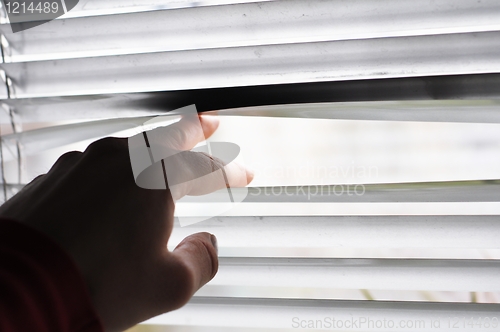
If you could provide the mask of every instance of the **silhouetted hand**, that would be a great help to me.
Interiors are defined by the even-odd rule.
[[[50,236],[72,256],[80,270],[89,289],[94,306],[102,321],[106,330],[113,331],[125,329],[151,317],[183,306],[197,290],[214,277],[218,268],[216,237],[208,233],[197,233],[186,238],[171,253],[166,248],[173,226],[174,200],[170,190],[152,190],[139,188],[134,181],[126,138],[106,138],[93,143],[83,152],[69,152],[60,157],[47,174],[39,176],[0,208],[0,216],[11,218],[32,226]],[[218,120],[214,117],[200,117],[201,128],[197,119],[186,118],[162,130],[165,145],[175,150],[189,150],[202,140],[209,137],[218,127]],[[186,160],[177,161],[178,166],[189,176],[199,173],[208,174],[216,167],[224,167],[230,187],[246,186],[252,179],[253,175],[243,167],[234,162],[224,166],[220,162],[202,153],[191,152]],[[220,189],[220,181],[215,181],[200,188],[200,183],[188,182],[178,187],[173,195],[176,200],[185,195],[209,192]]]

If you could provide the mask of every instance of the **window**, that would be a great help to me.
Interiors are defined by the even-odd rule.
[[[187,234],[207,230],[220,237],[220,274],[182,309],[153,319],[133,331],[170,331],[270,329],[421,329],[461,327],[465,330],[498,329],[500,293],[500,173],[500,4],[497,0],[384,1],[368,0],[336,1],[113,1],[81,0],[74,9],[58,19],[18,33],[12,33],[5,15],[0,26],[2,53],[1,126],[3,195],[8,198],[38,174],[45,172],[59,154],[70,149],[81,149],[94,140],[111,134],[128,135],[149,118],[194,103],[199,111],[222,116],[222,123],[217,138],[238,143],[247,162],[255,168],[257,176],[246,201],[226,215],[174,230],[172,245]]]

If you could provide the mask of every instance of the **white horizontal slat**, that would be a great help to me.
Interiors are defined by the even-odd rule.
[[[397,202],[367,203],[318,203],[314,202],[310,203],[292,203],[251,203],[235,204],[229,211],[222,214],[224,216],[300,216],[304,217],[311,216],[385,216],[408,215],[420,216],[439,215],[459,216],[462,215],[500,215],[500,202],[473,202],[469,203],[465,202],[405,202],[401,203]],[[217,213],[213,211],[222,211],[228,204],[217,203],[213,203],[202,205],[198,203],[178,203],[176,207],[177,216],[182,217],[187,221],[190,216],[194,222],[197,217],[211,216]]]
[[[497,102],[500,85],[500,74],[470,75],[402,78],[396,79],[326,82],[298,84],[270,85],[212,89],[165,91],[151,93],[107,94],[61,97],[9,99],[2,101],[12,107],[25,122],[33,122],[96,119],[161,114],[194,103],[200,112],[223,110],[222,114],[235,114],[239,112],[246,115],[275,116],[283,116],[283,108],[289,110],[291,116],[341,117],[345,111],[352,111],[354,119],[361,119],[361,110],[369,108],[370,112],[363,113],[369,119],[390,120],[394,118],[399,120],[440,121],[446,120],[461,122],[494,121],[496,117],[495,106]],[[416,111],[423,110],[426,105],[435,112]],[[416,112],[409,116],[406,109],[415,109]],[[329,106],[328,112],[317,112]],[[398,108],[398,112],[391,112],[394,108]]]
[[[355,288],[321,288],[310,285],[306,287],[260,286],[224,285],[213,285],[209,283],[199,290],[195,296],[218,297],[255,298],[265,298],[296,299],[301,298],[335,300],[359,300],[417,302],[469,303],[499,303],[500,297],[500,292],[494,292],[490,291],[482,292],[460,291],[434,291],[412,290],[403,290]]]
[[[168,246],[173,247],[185,237],[194,233],[207,231],[217,235],[219,246],[219,255],[224,256],[235,256],[284,257],[288,256],[313,257],[394,257],[405,258],[409,257],[420,258],[498,258],[500,243],[498,239],[500,235],[500,217],[471,215],[461,216],[415,216],[401,215],[397,216],[310,216],[306,217],[290,216],[273,217],[269,216],[233,217],[217,217],[186,227],[175,227]],[[495,253],[494,257],[488,255],[489,250]]]
[[[497,53],[500,48],[500,32],[477,33],[356,40],[221,49],[154,53],[77,59],[4,64],[4,68],[14,81],[14,96],[20,98],[134,92],[161,91],[274,84],[337,81],[384,78],[491,73],[500,73],[500,58]]]
[[[438,291],[482,291],[491,292],[500,291],[500,261],[488,260],[427,260],[363,259],[263,258],[234,258],[222,257],[219,261],[219,270],[216,276],[209,285],[216,286],[283,287],[358,289]]]
[[[233,205],[230,210],[225,209],[224,197],[228,194],[224,191],[213,193],[209,200],[203,196],[188,196],[177,202],[175,215],[181,217],[187,222],[194,217],[203,217],[220,215],[235,217],[251,216],[274,217],[301,216],[305,221],[308,217],[335,216],[395,216],[399,215],[414,216],[433,216],[490,215],[497,217],[500,213],[500,196],[499,183],[495,181],[465,181],[461,182],[443,182],[388,184],[351,184],[303,186],[283,186],[255,188],[248,188],[248,194],[242,203]],[[239,197],[246,194],[247,189],[232,188],[233,195]],[[218,211],[227,211],[222,214]]]
[[[75,19],[54,20],[44,25],[18,33],[4,33],[11,46],[11,51],[6,58],[6,62],[14,62],[122,54],[251,46],[340,40],[476,32],[500,30],[500,4],[494,0],[478,2],[463,0],[446,0],[439,3],[406,0],[392,1],[354,0],[347,6],[342,1],[307,1],[288,0],[221,6],[214,6],[135,13],[131,14],[90,17]]]
[[[54,98],[16,99],[4,100],[5,103],[14,109],[18,117],[22,119],[23,123],[59,122],[62,121],[85,121],[136,117],[160,115],[165,113],[165,110],[149,109],[146,104],[148,100],[148,94],[130,94],[128,95],[102,95]],[[0,119],[4,123],[11,123],[7,113],[6,112]]]
[[[341,330],[346,328],[346,321],[349,326],[348,331],[386,331],[390,330],[429,331],[436,329],[443,331],[455,331],[453,324],[458,321],[463,331],[484,331],[484,327],[474,326],[470,327],[464,324],[473,316],[476,320],[481,317],[483,324],[487,316],[490,321],[498,322],[499,317],[500,305],[492,304],[417,303],[356,301],[300,300],[209,298],[208,298],[199,297],[193,299],[182,309],[151,319],[145,323],[147,324],[233,327],[260,328],[268,330],[279,328],[284,329],[297,330],[296,322],[306,321],[302,329],[307,328],[307,323],[311,320],[315,324],[320,320],[326,322],[336,321],[334,328],[323,325],[313,325],[313,327],[324,329]],[[496,323],[494,328],[489,325],[489,331],[500,331],[500,326]],[[359,323],[353,325],[354,320]],[[361,326],[360,319],[364,322]]]
[[[110,0],[106,1],[94,0],[79,0],[77,6],[70,12],[63,16],[64,18],[73,17],[78,17],[128,13],[157,10],[186,8],[206,6],[212,6],[228,4],[236,4],[240,3],[274,1],[272,0],[199,0],[195,1],[189,0]]]
[[[239,197],[248,191],[248,195],[244,198],[244,203],[371,203],[396,202],[400,203],[415,202],[500,202],[500,181],[488,180],[489,181],[422,182],[377,184],[361,184],[357,185],[345,184],[326,185],[294,186],[252,187],[246,189],[236,188],[230,190]],[[187,196],[178,202],[182,203],[220,203],[225,202],[225,191],[221,190],[212,194],[209,201],[205,196]]]
[[[144,122],[149,121],[152,117],[146,116],[142,117],[122,118],[91,121],[58,126],[54,126],[22,132],[2,136],[3,143],[7,145],[14,146],[18,143],[23,146],[23,153],[25,156],[62,146],[86,140],[93,139],[102,138],[117,132],[142,126]],[[9,155],[6,155],[5,160],[10,160]]]
[[[171,9],[190,8],[195,7],[212,6],[253,2],[257,2],[274,1],[272,0],[202,0],[198,1],[182,0],[146,0],[142,1],[138,0],[111,0],[107,1],[91,0],[79,0],[77,4],[73,9],[57,19],[62,20],[60,19],[87,17],[106,15],[113,15],[130,13],[143,12]],[[8,19],[2,15],[0,18],[0,25],[8,24]]]
[[[261,106],[219,110],[206,113],[224,116],[249,116],[299,118],[359,120],[404,121],[447,122],[480,123],[500,123],[500,100],[415,100],[413,101],[376,101],[354,102],[318,103]],[[33,99],[8,101],[25,123],[33,122],[117,118],[151,115],[164,115],[168,110],[168,106],[164,106],[163,110],[148,107],[156,97],[145,94],[130,94],[128,95],[102,96],[94,96],[69,98],[63,101],[59,101],[55,98],[39,99],[38,103]],[[11,123],[6,113],[0,119],[1,123]]]
[[[500,101],[494,100],[462,100],[458,101],[448,100],[426,100],[424,101],[388,101],[354,102],[323,103],[311,104],[281,105],[253,107],[221,110],[213,113],[220,115],[249,116],[263,116],[301,118],[364,120],[399,121],[453,122],[478,123],[500,123]]]

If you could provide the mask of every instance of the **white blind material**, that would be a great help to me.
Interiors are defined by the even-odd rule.
[[[215,88],[253,85],[286,84],[296,83],[427,76],[496,73],[500,73],[500,61],[496,53],[500,46],[500,32],[483,32],[440,35],[330,41],[314,43],[303,43],[207,49],[188,51],[162,52],[57,60],[50,60],[19,63],[7,63],[3,65],[14,83],[14,93],[16,97],[25,98],[137,92]]]
[[[94,140],[114,133],[138,128],[151,117],[195,103],[199,111],[228,116],[359,120],[480,123],[494,126],[500,124],[500,3],[496,0],[455,0],[249,1],[212,0],[191,2],[180,0],[118,1],[81,0],[71,12],[47,24],[13,34],[4,13],[0,17],[0,104],[3,195],[11,196],[27,182],[22,165],[65,145]],[[426,332],[438,324],[442,330],[453,330],[457,321],[462,331],[482,330],[479,326],[466,325],[466,318],[488,318],[489,330],[499,331],[500,307],[500,190],[498,179],[478,177],[469,181],[365,184],[362,195],[317,194],[317,186],[255,187],[236,211],[187,227],[175,227],[170,246],[193,232],[208,231],[217,234],[220,247],[220,271],[216,278],[196,295],[186,307],[150,320],[147,324],[164,325],[295,330],[312,320],[313,328],[326,328],[327,316],[343,323],[364,317],[375,324],[356,327],[338,326],[354,331],[388,330],[376,322],[393,321],[396,328]],[[201,204],[188,201],[177,206],[182,215],[204,215]],[[281,194],[265,195],[279,189]]]
[[[189,3],[183,2],[187,8],[176,10],[161,10],[163,5],[168,6],[170,1],[157,1],[156,10],[151,12],[135,12],[124,15],[112,14],[56,20],[34,30],[15,34],[7,33],[4,37],[21,48],[13,48],[6,60],[10,62],[139,53],[194,50],[235,47],[244,47],[349,40],[359,40],[384,38],[497,31],[500,26],[499,4],[493,0],[478,2],[464,0],[440,1],[440,5],[432,5],[428,2],[353,0],[347,5],[340,1],[289,1],[253,2],[246,4],[215,6],[203,6],[204,2],[198,2],[189,9]],[[79,13],[78,7],[84,9],[110,6],[108,2],[91,1],[87,5],[81,1],[69,14]],[[126,2],[119,7],[113,7],[115,11],[127,7]],[[229,3],[233,1],[215,1],[213,3]]]
[[[448,321],[451,327],[456,322],[462,323],[466,318],[471,316],[495,317],[500,309],[499,305],[469,304],[417,303],[374,302],[360,301],[308,300],[289,300],[206,298],[199,298],[191,301],[184,309],[152,319],[150,323],[161,324],[218,326],[226,327],[239,326],[267,329],[287,327],[291,330],[297,330],[292,326],[294,319],[300,324],[302,320],[306,320],[305,329],[311,319],[315,324],[317,320],[326,320],[327,317],[339,321],[346,322],[370,317],[373,322],[368,328],[368,321],[362,326],[358,324],[349,329],[355,331],[365,331],[369,330],[386,331],[389,327],[383,325],[384,320],[394,322],[394,328],[405,329],[416,331],[429,331],[432,322],[438,320],[445,331],[453,329],[448,327]]]

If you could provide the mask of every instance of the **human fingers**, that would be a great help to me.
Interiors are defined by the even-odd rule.
[[[160,127],[147,132],[148,143],[152,146],[162,146],[179,151],[186,151],[190,150],[198,144],[211,136],[219,126],[219,119],[215,116],[186,115],[178,122],[166,127]]]
[[[165,294],[163,307],[164,311],[170,311],[178,308],[187,303],[194,293],[213,278],[218,270],[217,243],[215,236],[209,233],[204,232],[191,235],[185,238],[172,252],[168,252],[161,271],[163,278],[158,287]]]
[[[76,151],[70,151],[60,156],[51,168],[47,174],[41,174],[36,177],[23,188],[24,191],[35,186],[41,183],[48,177],[54,178],[63,175],[68,172],[68,170],[77,164],[82,157],[82,152]]]
[[[173,170],[178,170],[177,175],[171,172],[172,176],[169,178],[180,179],[186,179],[182,181],[171,182],[168,184],[175,201],[187,195],[194,195],[194,196],[207,194],[225,188],[230,188],[243,187],[249,184],[253,179],[253,172],[239,163],[235,161],[225,165],[223,161],[217,158],[204,153],[194,152],[190,152],[177,155],[175,166],[169,168],[169,171]],[[182,161],[178,160],[182,157]]]
[[[83,153],[79,151],[72,151],[65,153],[59,157],[52,167],[50,171],[52,172],[56,171],[60,169],[66,169],[73,166],[75,164],[82,158]]]

